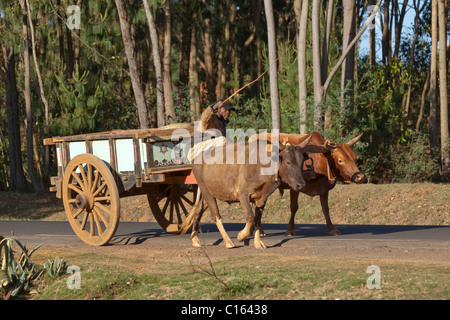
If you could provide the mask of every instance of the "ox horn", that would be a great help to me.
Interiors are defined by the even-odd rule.
[[[312,133],[308,138],[298,145],[302,150],[302,152],[317,153],[324,153],[330,151],[325,146],[315,145],[310,145],[309,142],[311,140],[312,136]]]
[[[352,139],[347,143],[350,147],[354,145],[355,143],[359,141],[363,134],[362,132],[361,134],[356,137]]]
[[[299,147],[303,149],[304,148],[307,146],[312,137],[312,133],[308,135],[310,136],[308,137],[299,144],[298,145]]]

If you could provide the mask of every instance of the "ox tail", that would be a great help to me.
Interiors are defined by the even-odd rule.
[[[203,200],[201,196],[201,192],[199,187],[198,192],[195,204],[194,204],[185,220],[179,227],[180,236],[182,236],[190,229],[193,224],[195,213],[202,204]]]

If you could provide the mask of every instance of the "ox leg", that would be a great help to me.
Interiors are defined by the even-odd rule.
[[[262,211],[270,195],[278,188],[280,184],[277,182],[270,184],[265,184],[261,192],[262,192],[263,196],[255,202],[256,209],[257,207],[261,208],[261,214],[259,214],[259,220],[256,216],[257,214],[255,209],[255,227],[259,222],[259,235],[262,236],[266,236],[266,235],[261,225],[261,221]]]
[[[253,213],[253,210],[250,203],[249,198],[248,196],[240,196],[240,202],[245,212],[247,217],[246,220],[247,221],[245,227],[239,233],[237,239],[242,242],[243,241],[249,236],[251,235],[253,226],[254,224],[255,217]]]
[[[221,217],[219,211],[216,199],[208,192],[210,191],[204,192],[202,191],[203,195],[206,202],[209,207],[212,218],[221,234],[225,244],[226,248],[233,248],[236,246],[235,245],[230,238],[224,228]]]
[[[203,214],[208,207],[206,201],[202,200],[201,199],[202,203],[197,208],[194,216],[194,220],[192,228],[191,238],[192,244],[195,247],[201,247],[202,245],[198,237],[198,235],[199,225]]]
[[[260,207],[256,207],[255,212],[255,230],[256,228],[254,239],[254,244],[255,248],[260,249],[266,249],[266,247],[264,243],[262,242],[260,238],[262,229],[261,228],[261,219],[264,206]]]
[[[328,196],[328,192],[325,193],[320,195],[320,200],[322,208],[322,210],[326,220],[327,230],[330,235],[332,235],[336,236],[341,234],[338,229],[336,229],[331,221],[329,213]]]
[[[290,189],[290,208],[291,214],[286,234],[288,236],[294,236],[295,234],[295,216],[298,209],[298,202],[299,192]]]
[[[235,247],[235,245],[229,237],[225,230],[223,226],[222,219],[220,218],[215,221],[215,222],[224,240],[224,241],[226,248],[230,249]]]

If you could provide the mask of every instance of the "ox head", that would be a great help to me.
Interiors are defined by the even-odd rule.
[[[303,163],[307,157],[306,151],[307,152],[306,148],[311,138],[311,134],[310,137],[298,145],[288,145],[284,146],[280,144],[279,163],[278,176],[281,180],[289,185],[293,190],[298,191],[306,186],[306,183],[303,177],[302,171]]]
[[[349,142],[338,145],[332,143],[328,140],[325,142],[324,147],[327,151],[330,151],[330,154],[333,160],[334,166],[332,170],[337,179],[343,180],[345,183],[355,182],[357,183],[362,181],[364,177],[364,173],[360,172],[355,162],[356,158],[355,153],[350,149],[354,144],[360,140],[362,133],[360,135],[350,140]]]

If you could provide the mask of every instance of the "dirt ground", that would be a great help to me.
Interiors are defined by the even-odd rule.
[[[222,243],[215,245],[210,244],[201,249],[187,245],[181,246],[168,241],[156,244],[147,244],[99,247],[81,246],[54,246],[47,248],[39,248],[40,254],[47,252],[69,251],[73,253],[89,253],[107,255],[128,259],[135,270],[145,272],[149,271],[156,262],[169,263],[187,263],[191,260],[203,260],[204,264],[209,256],[212,262],[232,258],[237,258],[256,255],[261,256],[270,256],[281,260],[288,259],[296,259],[318,258],[333,259],[406,262],[446,264],[450,266],[450,243],[424,242],[419,243],[404,241],[389,241],[365,242],[335,239],[330,237],[330,241],[305,240],[302,245],[286,244],[279,246],[270,246],[265,250],[255,250],[250,240],[250,245],[240,245],[235,249],[226,249]]]

